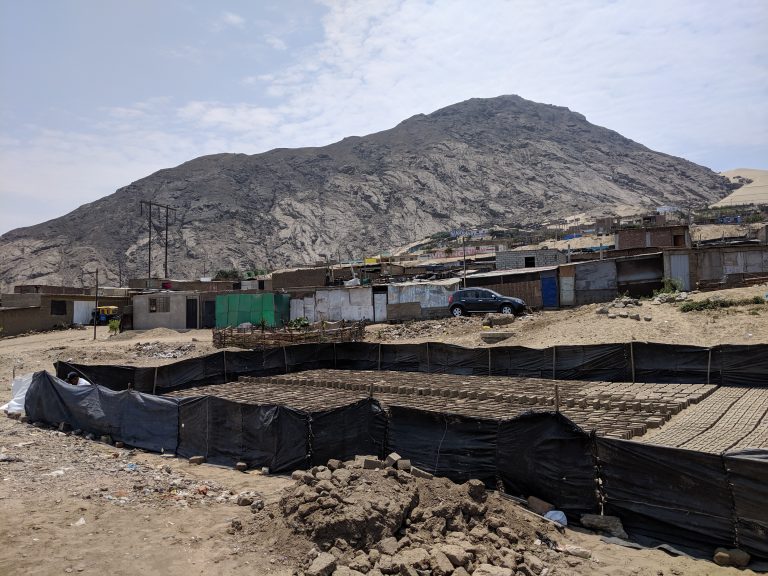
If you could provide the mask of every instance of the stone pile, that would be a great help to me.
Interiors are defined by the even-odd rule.
[[[487,493],[483,483],[475,479],[459,485],[444,479],[425,480],[416,476],[425,474],[394,454],[384,462],[372,457],[360,457],[348,462],[330,461],[327,465],[293,473],[295,484],[286,489],[279,505],[287,524],[296,534],[306,536],[316,544],[307,557],[302,575],[311,576],[380,576],[384,575],[491,576],[544,576],[555,573],[555,568],[572,569],[577,566],[589,567],[591,552],[580,547],[556,542],[562,538],[556,526],[494,493]]]
[[[642,307],[643,303],[638,299],[625,296],[614,299],[611,303],[600,306],[596,309],[596,314],[603,314],[612,319],[617,318],[627,318],[639,321],[641,318],[647,321],[651,321],[652,317],[647,314],[641,317],[641,314],[633,309]]]
[[[667,303],[687,301],[688,297],[688,292],[675,292],[673,293],[662,293],[658,294],[651,300],[651,304],[656,305]]]

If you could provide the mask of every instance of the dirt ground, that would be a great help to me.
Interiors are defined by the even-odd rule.
[[[639,341],[706,346],[721,344],[747,344],[768,343],[768,305],[750,305],[714,310],[680,312],[678,303],[668,303],[653,305],[648,298],[635,311],[651,317],[650,321],[621,318],[610,318],[606,315],[596,313],[602,304],[585,305],[569,309],[539,312],[518,318],[512,325],[499,329],[510,332],[509,338],[494,344],[487,344],[481,339],[483,315],[475,315],[465,318],[450,318],[419,322],[409,322],[397,325],[379,324],[367,326],[367,337],[370,341],[413,343],[436,341],[471,347],[516,345],[540,348],[556,345],[578,344],[576,345]],[[767,295],[768,285],[764,284],[759,286],[689,294],[691,300],[720,297],[734,299],[740,299]]]
[[[0,419],[0,507],[0,574],[49,575],[64,573],[110,575],[163,574],[171,576],[198,574],[260,574],[290,575],[300,568],[313,544],[306,536],[292,533],[278,504],[284,489],[296,485],[290,478],[240,472],[210,465],[194,466],[183,460],[114,447],[79,437],[33,427],[4,417]],[[567,529],[562,544],[574,544],[591,551],[592,560],[575,560],[572,567],[559,568],[553,574],[585,574],[657,576],[750,574],[754,572],[720,567],[705,561],[670,556],[658,550],[634,550],[604,543],[596,534]],[[236,500],[242,492],[265,502],[266,508],[253,514],[250,506],[238,506]],[[435,487],[426,486],[430,500],[441,501],[444,480],[435,480]],[[234,517],[240,521],[242,530],[232,530]],[[530,513],[512,511],[514,517]]]
[[[289,479],[208,466],[192,466],[185,461],[142,452],[125,450],[48,430],[31,427],[2,416],[0,420],[0,574],[44,575],[66,573],[101,574],[268,574],[289,575],[299,568],[311,543],[297,536],[285,541],[287,530],[265,531],[270,522],[235,503],[236,495],[249,490],[266,501],[268,511],[276,508],[282,489],[292,483]],[[724,343],[768,343],[768,307],[747,306],[714,311],[681,313],[675,304],[652,305],[646,301],[638,311],[653,316],[650,322],[596,315],[597,305],[533,314],[510,325],[511,336],[497,345],[549,346],[555,344],[581,344],[638,340],[705,345]],[[110,337],[106,328],[98,328],[95,342],[92,330],[67,330],[0,339],[0,404],[8,400],[12,373],[26,373],[43,369],[52,371],[56,359],[92,364],[159,365],[214,352],[210,330],[180,332],[162,329]],[[736,570],[716,567],[713,563],[675,557],[653,550],[638,551],[603,543],[596,535],[567,530],[569,540],[592,551],[598,562],[589,561],[582,568],[557,569],[556,574],[680,575],[737,574]],[[467,346],[487,346],[481,339],[481,316],[391,325],[368,326],[366,339],[376,342],[406,342],[441,341]],[[739,298],[766,294],[765,286],[691,295],[695,299],[717,296]],[[232,535],[227,532],[234,516],[246,527]]]

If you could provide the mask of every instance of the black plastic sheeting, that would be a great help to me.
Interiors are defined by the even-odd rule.
[[[302,413],[283,406],[271,405],[258,406],[239,403],[210,396],[182,400],[179,407],[180,432],[177,454],[182,457],[205,456],[207,461],[217,464],[231,466],[240,461],[246,462],[252,468],[268,467],[277,472],[307,467],[308,418]]]
[[[370,454],[382,457],[386,446],[387,419],[377,401],[365,398],[353,404],[323,411],[309,413],[277,405],[255,405],[239,403],[210,396],[182,399],[179,408],[180,427],[178,455],[185,457],[200,455],[210,462],[230,466],[241,460],[253,468],[269,467],[272,472],[285,472],[325,462],[332,458],[349,459],[359,454]]]
[[[593,458],[593,438],[559,413],[548,413],[528,413],[501,423],[499,427],[497,446],[497,467],[507,493],[523,497],[533,495],[551,503],[572,518],[577,519],[580,514],[596,512],[598,506],[595,462]]]
[[[710,354],[712,354],[712,364],[709,368],[713,369],[717,354],[716,349],[679,345],[671,346],[666,344],[635,342],[631,345],[634,358],[635,374],[635,382],[669,382],[692,383],[706,383],[708,379],[707,371],[710,363]],[[719,373],[710,372],[709,381],[714,383],[719,381]]]
[[[722,372],[722,385],[738,385],[762,387],[768,386],[768,345],[756,344],[758,345],[722,345],[717,347],[720,365],[718,367]]]
[[[371,399],[363,399],[352,405],[324,411],[310,413],[310,434],[311,464],[316,465],[325,464],[331,459],[349,460],[358,455],[373,455],[383,459],[386,450],[387,418],[378,401]]]
[[[424,470],[462,482],[475,477],[492,486],[500,479],[509,493],[543,498],[572,517],[598,509],[598,478],[606,513],[620,516],[628,533],[640,540],[671,543],[710,556],[715,546],[740,547],[756,557],[768,559],[768,450],[742,450],[719,455],[627,441],[592,437],[559,413],[527,413],[501,422],[390,405],[388,417],[374,399],[364,399],[353,404],[311,414],[276,405],[247,405],[210,396],[174,400],[131,391],[117,392],[101,387],[73,387],[44,372],[36,373],[27,395],[25,408],[30,419],[56,424],[63,422],[96,434],[108,434],[126,444],[156,451],[174,451],[181,456],[203,455],[212,463],[231,465],[241,460],[256,468],[266,466],[278,473],[366,453],[380,456],[394,450]],[[278,355],[270,351],[260,361],[257,354],[242,358],[242,367],[254,372],[260,364],[273,371],[279,364]]]
[[[603,487],[606,499],[605,513],[619,516],[628,534],[653,540],[670,542],[687,548],[712,551],[717,546],[732,547],[736,545],[733,498],[728,485],[725,469],[720,455],[621,440],[598,438],[596,442]]]
[[[406,407],[390,406],[388,428],[389,448],[404,457],[410,459],[412,464],[435,475],[448,477],[458,482],[463,482],[470,479],[479,479],[493,486],[496,475],[496,444],[499,423],[495,421],[419,410]]]
[[[41,370],[35,374],[25,397],[25,411],[31,421],[43,421],[55,425],[65,422],[78,429],[98,435],[109,435],[115,440],[143,449],[159,452],[175,452],[178,441],[178,403],[176,399],[163,398],[131,391],[114,391],[98,386],[73,386]]]
[[[468,348],[438,343],[409,344],[351,343],[306,344],[262,351],[222,352],[157,367],[96,366],[56,362],[57,375],[62,378],[72,370],[91,382],[116,390],[124,390],[131,382],[137,391],[153,393],[236,380],[240,376],[264,376],[322,368],[424,372],[470,375],[497,375],[597,381],[632,381],[661,383],[705,383],[733,385],[768,386],[768,345],[724,345],[711,348],[638,342],[581,346],[559,346],[552,348],[536,349],[517,346],[484,348]]]
[[[768,450],[745,449],[726,453],[724,457],[729,482],[733,489],[735,512],[737,519],[737,533],[739,545],[754,554],[763,558],[768,558]]]

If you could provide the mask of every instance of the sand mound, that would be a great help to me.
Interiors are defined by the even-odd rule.
[[[145,331],[128,331],[112,337],[109,339],[115,341],[124,341],[138,339],[147,339],[169,337],[178,337],[181,333],[175,330],[164,328],[157,328]]]

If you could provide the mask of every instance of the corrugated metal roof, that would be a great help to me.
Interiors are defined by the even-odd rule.
[[[525,268],[501,270],[479,273],[467,276],[467,278],[474,278],[495,277],[511,275],[516,275],[546,271],[555,270],[559,267],[557,266],[548,266],[544,267]]]
[[[396,286],[428,285],[449,286],[460,283],[460,279],[456,278],[449,278],[447,279],[430,280],[416,281],[409,281],[407,282],[393,283],[389,285]]]

